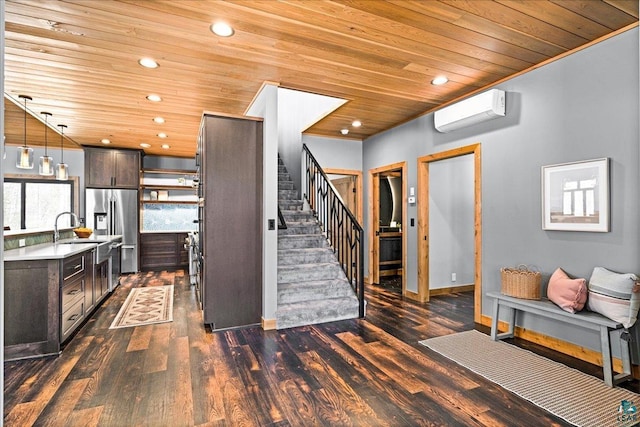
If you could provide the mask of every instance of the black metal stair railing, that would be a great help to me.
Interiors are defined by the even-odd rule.
[[[286,222],[282,213],[280,207],[278,207],[278,229],[281,230],[286,229],[288,228],[286,224]]]
[[[364,265],[363,230],[355,217],[345,205],[331,184],[327,176],[306,145],[303,145],[304,164],[306,169],[305,199],[309,204],[319,222],[322,229],[359,300],[359,316],[364,318],[364,292],[363,271]]]

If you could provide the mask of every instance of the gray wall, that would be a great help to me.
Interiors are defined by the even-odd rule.
[[[429,167],[429,249],[429,288],[433,289],[474,284],[475,279],[474,256],[474,155],[468,155],[432,162]],[[452,273],[456,273],[456,280],[452,281]]]
[[[640,241],[638,188],[640,184],[638,161],[640,157],[638,121],[639,114],[639,87],[638,28],[628,31],[497,86],[507,92],[507,117],[480,124],[446,134],[439,133],[433,129],[433,115],[429,114],[363,141],[363,171],[400,161],[408,161],[408,186],[417,186],[417,157],[478,142],[482,144],[482,203],[483,215],[482,276],[484,292],[500,290],[499,268],[524,263],[536,266],[544,273],[544,284],[555,268],[561,266],[571,275],[589,278],[593,267],[600,266],[623,272],[640,272]],[[545,231],[541,228],[540,168],[544,165],[591,159],[609,156],[611,169],[611,231],[607,233]],[[559,329],[552,321],[524,318],[525,327],[594,349],[598,346],[598,336],[566,325]],[[407,289],[417,290],[417,251],[416,228],[408,227]],[[482,312],[490,315],[491,302],[484,298]],[[408,218],[416,217],[416,206],[408,206]],[[365,179],[365,201],[370,192]]]
[[[302,135],[302,143],[307,145],[312,154],[318,161],[321,167],[335,169],[345,169],[362,171],[362,141],[337,138],[328,138],[306,135]]]
[[[145,155],[142,159],[143,168],[154,169],[173,169],[196,170],[195,157],[191,158],[183,158],[149,155]]]

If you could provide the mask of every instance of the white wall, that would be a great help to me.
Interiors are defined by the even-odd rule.
[[[343,104],[345,100],[321,95],[282,88],[278,88],[278,151],[298,191],[301,191],[303,171],[301,167],[302,151],[302,132],[317,121]]]
[[[247,112],[248,116],[263,117],[263,228],[262,297],[262,320],[269,322],[275,322],[277,305],[277,230],[268,230],[268,220],[273,219],[277,225],[278,175],[278,93],[277,86],[271,85],[265,85],[260,92]]]

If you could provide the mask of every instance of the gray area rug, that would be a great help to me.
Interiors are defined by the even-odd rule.
[[[492,341],[489,336],[477,331],[474,330],[425,340],[420,343],[523,398],[576,426],[616,426],[616,427],[637,425],[640,421],[640,395],[618,387],[614,388],[607,387],[602,380],[510,344],[499,341]]]
[[[133,288],[130,292],[111,325],[110,329],[141,326],[145,325],[168,322],[172,321],[173,303],[173,285],[166,286],[157,286],[141,288]]]

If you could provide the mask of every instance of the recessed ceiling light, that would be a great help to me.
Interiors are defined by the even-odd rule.
[[[341,132],[340,130],[341,134],[346,135],[349,133],[349,130],[345,128],[346,129],[342,129]]]
[[[155,94],[151,94],[146,97],[147,100],[154,102],[158,102],[162,101],[162,99],[159,95]]]
[[[159,133],[156,135],[160,138],[166,138],[169,136],[165,133]]]
[[[144,148],[150,148],[151,146],[150,144],[146,143],[140,143],[140,146]]]
[[[138,60],[138,63],[142,66],[146,68],[154,69],[158,67],[159,66],[157,62],[154,59],[150,58],[142,58]]]
[[[160,116],[156,117],[152,120],[156,123],[161,124],[165,123],[165,119],[162,117],[158,117]]]
[[[355,127],[360,127],[362,125],[361,121],[357,120],[355,120],[352,122],[352,126]]]
[[[211,25],[211,31],[215,34],[222,37],[228,37],[233,35],[234,33],[234,29],[228,24],[224,22],[219,21]]]
[[[161,147],[164,149],[168,149],[171,147],[167,144],[163,144]]]
[[[112,142],[108,139],[105,138],[101,140],[101,143],[105,144],[109,144]]]
[[[450,80],[445,76],[438,76],[431,81],[431,84],[436,85],[442,85],[448,82]]]

